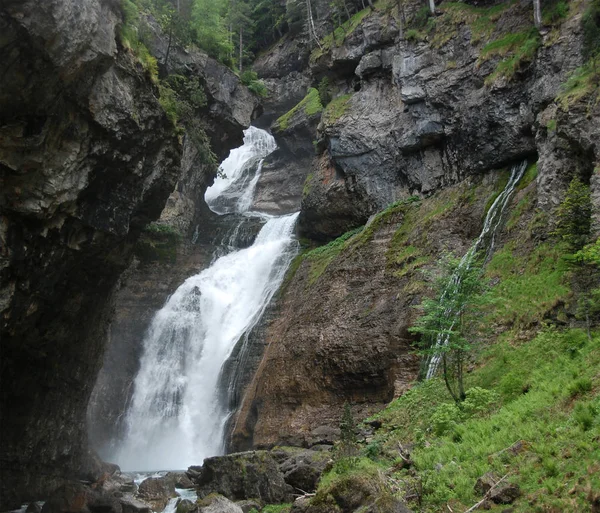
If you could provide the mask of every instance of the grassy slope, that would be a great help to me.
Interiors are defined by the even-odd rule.
[[[591,500],[600,489],[600,331],[590,341],[582,329],[568,327],[568,310],[574,300],[568,267],[563,261],[564,249],[551,240],[539,241],[540,214],[535,211],[535,166],[530,166],[506,221],[504,240],[487,267],[487,275],[493,284],[492,293],[494,300],[485,315],[486,330],[480,333],[480,344],[467,377],[467,387],[490,391],[476,396],[472,407],[460,412],[455,408],[440,379],[419,384],[375,417],[383,424],[372,438],[361,445],[361,457],[349,463],[342,461],[322,478],[318,498],[325,502],[330,489],[342,482],[355,480],[361,473],[369,480],[375,469],[384,476],[393,493],[408,500],[413,510],[422,512],[463,511],[481,499],[473,489],[477,478],[490,470],[521,486],[522,496],[515,505],[515,512],[536,511],[591,511]],[[396,203],[378,215],[368,226],[299,257],[298,264],[311,265],[311,280],[317,280],[341,253],[346,255],[359,245],[368,244],[378,230],[397,226],[386,253],[391,275],[409,277],[423,290],[424,285],[418,269],[433,262],[422,234],[434,223],[452,215],[457,204],[495,195],[496,191],[486,187],[473,190],[458,185],[421,202],[412,198]],[[399,447],[411,447],[412,466],[407,469],[400,455]],[[520,451],[506,450],[521,440]],[[501,511],[507,506],[493,506],[492,510]]]

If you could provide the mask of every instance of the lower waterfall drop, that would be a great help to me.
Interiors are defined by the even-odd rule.
[[[161,310],[156,313],[144,338],[144,348],[139,371],[135,379],[133,396],[126,415],[126,434],[114,457],[123,470],[180,470],[194,464],[201,464],[205,457],[221,454],[223,447],[223,433],[228,411],[219,399],[218,386],[221,369],[240,337],[257,323],[270,300],[280,285],[297,248],[293,233],[298,213],[276,218],[249,211],[252,194],[260,173],[263,158],[275,149],[274,139],[266,132],[252,127],[245,132],[244,145],[233,151],[222,165],[224,174],[206,194],[207,204],[218,213],[236,212],[267,219],[251,247],[229,253],[215,260],[210,267],[186,280],[172,295]]]

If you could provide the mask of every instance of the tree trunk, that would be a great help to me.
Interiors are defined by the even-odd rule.
[[[443,374],[446,387],[454,401],[458,404],[461,401],[459,401],[457,396],[452,388],[449,380],[448,373],[446,354],[445,353],[442,357],[443,369]]]
[[[241,75],[243,68],[242,57],[243,59],[243,30],[240,26],[239,39],[239,71]]]
[[[315,27],[314,22],[312,11],[311,0],[306,0],[307,14],[307,20],[309,32],[309,40],[312,39],[316,42],[320,49],[322,49],[322,46],[318,38]]]
[[[534,23],[537,28],[541,28],[542,23],[541,8],[541,0],[533,0],[534,14]]]

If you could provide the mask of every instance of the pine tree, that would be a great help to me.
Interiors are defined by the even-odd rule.
[[[566,242],[572,251],[576,251],[582,248],[589,240],[591,225],[591,217],[592,209],[589,185],[584,184],[577,175],[571,181],[563,201],[557,210],[556,215],[557,221],[555,233],[562,241]]]
[[[477,326],[477,314],[489,300],[485,293],[488,289],[482,278],[482,268],[475,261],[469,265],[447,254],[440,262],[441,273],[435,281],[435,298],[424,299],[419,307],[423,314],[409,331],[421,335],[419,354],[428,359],[439,356],[441,360],[443,378],[450,395],[458,403],[465,399],[464,376],[464,367],[473,348],[472,342]]]

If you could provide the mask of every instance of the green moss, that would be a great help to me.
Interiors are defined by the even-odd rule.
[[[557,121],[554,119],[550,119],[552,120],[549,120],[546,126],[547,130],[551,132],[555,132],[557,128]]]
[[[519,182],[516,188],[517,191],[523,190],[527,187],[537,178],[538,170],[538,166],[537,162],[536,162],[529,165],[526,170],[523,176]]]
[[[312,184],[314,179],[314,175],[312,172],[307,175],[303,187],[302,197],[305,198],[309,195],[312,188]]]
[[[560,0],[549,3],[542,4],[542,19],[543,25],[548,26],[559,24],[562,20],[566,19],[569,13],[569,7],[568,3],[563,0]]]
[[[325,124],[330,125],[334,124],[343,114],[347,111],[349,102],[352,97],[352,94],[346,94],[333,99],[329,103],[325,109],[323,113],[323,120]]]
[[[280,131],[285,130],[289,127],[290,122],[297,113],[303,111],[307,116],[311,116],[323,111],[323,107],[321,103],[318,90],[315,88],[310,88],[305,98],[289,111],[276,120],[273,128]]]

